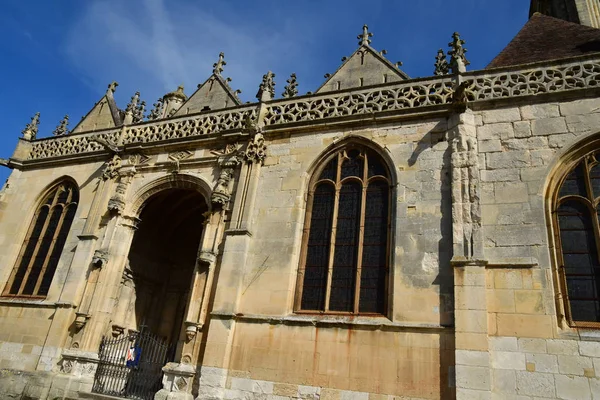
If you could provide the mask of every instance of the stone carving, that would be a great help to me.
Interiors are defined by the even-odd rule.
[[[211,203],[217,208],[221,208],[225,206],[229,203],[231,196],[230,187],[229,189],[230,183],[233,177],[235,168],[241,164],[241,157],[239,151],[241,146],[237,143],[233,144],[228,144],[222,151],[213,151],[212,153],[219,156],[218,160],[221,170],[219,177],[211,195]]]
[[[134,96],[132,96],[129,103],[127,104],[125,112],[130,114],[134,116],[138,107],[138,105],[140,97],[140,92],[135,92]]]
[[[369,45],[371,42],[370,38],[373,37],[373,33],[369,32],[368,31],[368,27],[365,23],[365,25],[363,25],[363,29],[362,33],[357,36],[359,46]]]
[[[275,84],[274,80],[275,74],[268,70],[268,73],[264,75],[258,91],[256,97],[261,102],[272,100],[275,94]]]
[[[40,114],[38,111],[32,118],[31,116],[31,122],[27,123],[25,128],[22,132],[23,138],[26,140],[35,140],[36,138],[39,126]]]
[[[323,94],[300,99],[292,98],[275,101],[266,105],[264,126],[322,120],[326,122],[330,118],[335,118],[452,103],[454,99],[452,83],[445,77],[436,77],[417,81],[393,83],[384,87]],[[596,87],[600,77],[600,60],[580,60],[569,63],[543,65],[523,71],[517,67],[501,71],[480,71],[462,74],[464,85],[464,100],[471,101],[515,97],[568,91]],[[248,118],[256,120],[256,104],[249,104],[225,111],[215,111],[173,120],[159,120],[125,128],[122,144],[146,143],[233,131],[243,129]],[[103,147],[96,138],[117,143],[121,132],[119,128],[101,133],[61,136],[46,140],[33,142],[29,159],[33,160],[102,151]],[[24,138],[36,134],[39,115],[23,132]]]
[[[146,105],[145,101],[141,101],[137,107],[136,108],[133,117],[133,123],[138,123],[143,122],[144,117],[145,113],[145,109]]]
[[[60,136],[65,135],[69,133],[68,126],[67,128],[69,121],[69,116],[65,115],[53,132],[54,137],[55,136]]]
[[[102,175],[102,180],[108,180],[116,178],[118,175],[118,170],[121,166],[121,158],[118,154],[114,154],[112,158],[107,162]]]
[[[229,184],[233,177],[233,168],[223,168],[218,179],[214,189],[211,195],[211,202],[216,205],[220,206],[224,206],[229,202],[231,195],[229,188]]]
[[[153,105],[153,109],[149,112],[148,119],[149,121],[153,121],[158,119],[162,117],[163,111],[163,107],[164,103],[162,98],[159,98]]]
[[[227,112],[221,112],[217,111],[183,119],[172,121],[162,121],[152,124],[144,124],[137,127],[131,127],[126,130],[124,144],[143,143],[179,138],[192,137],[196,136],[242,129],[247,118],[256,116],[256,111],[255,107],[246,105],[236,110]]]
[[[168,159],[171,161],[174,166],[174,170],[171,172],[178,173],[180,169],[180,161],[190,158],[193,154],[193,152],[186,150],[184,151],[179,151],[172,153],[168,154]]]
[[[70,360],[63,360],[61,364],[61,372],[66,374],[70,374],[73,370],[73,364],[74,362]]]
[[[439,49],[437,53],[435,62],[434,67],[434,75],[438,76],[447,75],[449,71],[449,65],[445,54],[444,53],[443,49]]]
[[[218,61],[217,62],[213,64],[213,74],[218,75],[220,76],[224,69],[223,67],[228,64],[224,61],[224,53],[220,52]]]
[[[40,142],[35,142],[32,146],[32,150],[28,159],[39,159],[94,152],[103,150],[103,146],[97,141],[97,138],[109,139],[113,142],[116,142],[119,135],[119,131],[115,130],[100,134],[69,136],[60,136],[53,139]]]
[[[401,83],[378,89],[365,89],[349,93],[327,94],[299,100],[291,99],[267,105],[267,111],[265,119],[265,126],[287,123],[342,117],[351,115],[370,114],[378,112],[433,105],[446,104],[450,102],[452,91],[452,83],[443,81],[438,78],[416,83]]]
[[[85,313],[80,313],[78,312],[75,319],[74,324],[76,331],[79,331],[86,325],[87,321],[90,317],[91,316]]]
[[[136,173],[135,168],[131,168],[119,177],[119,181],[115,189],[115,193],[110,197],[107,208],[111,212],[116,212],[117,214],[121,214],[125,208],[125,198],[127,190],[131,181],[132,176]]]
[[[298,92],[297,88],[298,84],[296,78],[296,74],[292,73],[287,81],[286,80],[287,84],[284,88],[284,93],[283,91],[282,96],[285,98],[289,98],[297,96]]]
[[[115,80],[108,85],[107,94],[111,93],[109,94],[113,95],[115,91],[117,86],[119,85]]]
[[[197,323],[186,321],[185,324],[186,328],[185,332],[188,343],[190,341],[196,336],[198,328]]]
[[[94,254],[92,258],[92,265],[96,268],[103,268],[106,264],[108,261],[108,251],[105,249],[99,249],[94,252]]]
[[[244,153],[244,158],[247,162],[252,163],[257,163],[262,164],[266,156],[266,146],[262,132],[257,132],[251,140],[250,140]]]
[[[453,74],[465,72],[467,67],[470,63],[466,58],[465,53],[468,51],[463,46],[466,42],[460,38],[459,32],[454,32],[452,36],[453,41],[448,44],[451,50],[447,53],[450,57],[450,67]]]
[[[146,164],[150,159],[150,157],[140,153],[137,153],[129,155],[128,160],[129,164],[134,166],[138,166]]]
[[[461,248],[455,250],[455,257],[464,257],[469,260],[477,257],[481,227],[481,214],[479,188],[479,172],[476,137],[474,128],[470,129],[464,127],[464,122],[460,121],[459,126],[455,128],[451,143],[452,153],[451,157],[452,179],[452,199],[453,209],[452,213],[454,232],[454,243]],[[463,113],[460,118],[465,118]]]
[[[201,251],[198,257],[198,262],[202,264],[209,265],[211,265],[215,263],[216,259],[216,254],[213,252],[204,250],[202,251]]]

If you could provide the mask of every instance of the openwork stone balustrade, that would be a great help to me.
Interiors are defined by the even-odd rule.
[[[312,123],[326,122],[332,119],[410,109],[417,111],[432,106],[452,104],[456,76],[446,76],[409,80],[398,83],[373,86],[366,88],[303,96],[267,102],[264,123],[265,129],[310,121]],[[257,119],[258,102],[232,108],[138,124],[109,130],[92,132],[42,139],[33,142],[29,160],[35,160],[103,151],[103,147],[91,138],[96,137],[121,145],[156,142],[174,139],[182,139],[243,129],[248,118]],[[471,102],[572,91],[597,87],[600,82],[600,57],[580,57],[575,61],[559,63],[541,63],[494,70],[483,70],[461,74],[465,100]]]

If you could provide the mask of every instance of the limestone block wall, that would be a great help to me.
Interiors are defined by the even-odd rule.
[[[477,118],[481,173],[481,199],[485,254],[488,264],[485,275],[487,316],[489,339],[489,358],[474,357],[464,354],[464,363],[490,370],[490,374],[485,385],[469,382],[464,383],[464,388],[492,392],[492,398],[508,398],[531,399],[535,398],[584,399],[600,398],[600,336],[598,331],[560,327],[556,309],[557,304],[549,247],[549,234],[544,206],[549,195],[546,191],[547,182],[560,157],[580,140],[600,131],[600,101],[596,99],[582,100],[498,108],[493,110],[479,112]]]
[[[268,154],[260,173],[248,257],[244,267],[242,288],[228,369],[215,374],[222,380],[208,378],[208,368],[221,368],[213,360],[214,347],[207,345],[200,381],[200,391],[207,394],[212,384],[230,398],[258,398],[259,389],[276,398],[295,398],[301,393],[319,395],[323,398],[386,398],[394,395],[420,399],[453,398],[454,351],[452,302],[451,235],[448,144],[445,140],[446,118],[439,118],[368,128],[303,133],[267,139]],[[294,314],[293,306],[310,174],[324,153],[339,144],[360,139],[373,142],[390,162],[395,182],[394,204],[391,221],[393,230],[388,312],[387,316],[350,318],[341,326],[327,325],[340,316],[303,316]],[[227,282],[227,277],[219,276],[219,281]]]
[[[50,333],[50,326],[58,307],[62,307],[58,301],[66,283],[80,278],[88,267],[84,265],[77,265],[78,271],[69,270],[78,241],[77,235],[82,231],[96,187],[89,179],[99,172],[100,162],[76,166],[57,167],[50,169],[35,169],[22,172],[15,170],[9,178],[2,193],[1,200],[3,207],[0,216],[0,290],[4,290],[17,258],[30,223],[41,196],[45,190],[63,176],[71,177],[77,182],[80,189],[80,203],[48,294],[45,299],[8,298],[0,300],[0,368],[15,369],[23,371],[44,370],[48,371],[54,367],[54,362],[60,353],[60,348],[47,344],[47,337]],[[68,324],[62,327],[66,333]]]

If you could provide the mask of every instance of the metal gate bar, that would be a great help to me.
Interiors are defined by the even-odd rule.
[[[156,392],[161,389],[162,377],[162,368],[166,363],[170,345],[163,339],[142,328],[139,333],[133,331],[130,335],[117,338],[111,338],[103,337],[100,347],[99,356],[99,362],[94,381],[92,392],[114,396],[143,400],[152,400]]]

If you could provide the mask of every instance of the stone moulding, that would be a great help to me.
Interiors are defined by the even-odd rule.
[[[456,75],[444,75],[319,94],[272,100],[265,103],[255,103],[214,111],[147,122],[98,132],[88,132],[32,141],[28,160],[38,160],[73,155],[102,152],[104,148],[91,137],[98,137],[125,146],[151,143],[238,131],[242,131],[248,118],[255,120],[260,104],[266,108],[263,129],[267,132],[271,129],[278,129],[299,124],[312,124],[327,123],[335,119],[352,120],[358,117],[403,111],[424,112],[429,107],[452,106]],[[594,55],[495,69],[469,72],[460,74],[461,89],[464,100],[471,103],[556,93],[563,93],[600,87],[600,56]]]
[[[214,311],[210,314],[214,318],[224,320],[234,320],[249,323],[260,323],[274,325],[294,325],[324,327],[350,327],[353,329],[378,330],[395,331],[407,331],[424,330],[429,331],[454,329],[451,325],[432,324],[424,323],[415,323],[393,322],[385,317],[350,317],[335,315],[323,315],[297,314],[279,317],[264,315],[236,314]]]

